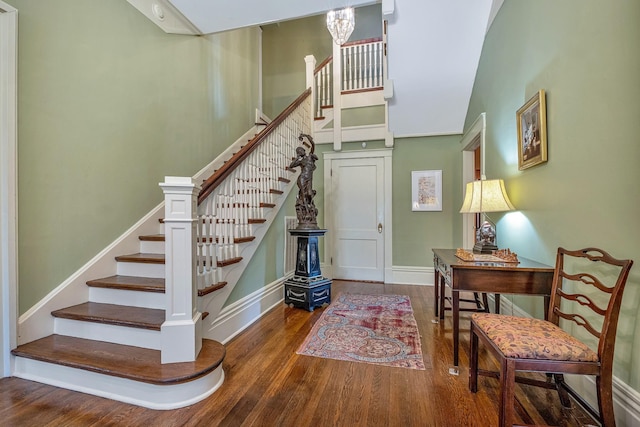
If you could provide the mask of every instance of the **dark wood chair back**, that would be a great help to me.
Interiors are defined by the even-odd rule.
[[[601,364],[611,364],[613,360],[613,352],[622,296],[633,260],[617,260],[603,250],[595,248],[587,248],[573,251],[559,248],[557,254],[551,300],[549,309],[548,320],[566,330],[570,329],[566,323],[560,324],[561,320],[576,325],[572,330],[574,335],[580,336],[579,330],[584,330],[597,340],[597,352]],[[588,345],[590,340],[581,337]]]

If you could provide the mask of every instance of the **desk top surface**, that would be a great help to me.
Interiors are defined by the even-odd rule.
[[[456,251],[455,249],[432,249],[434,254],[443,262],[453,269],[478,269],[501,270],[513,270],[522,271],[533,270],[541,272],[549,272],[553,273],[554,267],[547,265],[522,257],[518,256],[519,263],[495,262],[465,261],[459,258],[455,255]]]

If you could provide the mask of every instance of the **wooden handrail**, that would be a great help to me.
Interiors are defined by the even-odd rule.
[[[311,93],[311,88],[308,88],[291,104],[249,142],[236,153],[219,169],[203,183],[202,188],[198,197],[198,204],[202,203],[226,177],[230,175],[260,144],[267,136],[291,114]]]
[[[352,41],[344,43],[341,47],[345,47],[362,44],[366,44],[370,43],[379,42],[383,40],[382,37],[375,37],[377,38],[361,39],[363,40]]]
[[[333,56],[331,55],[328,57],[317,66],[314,71],[314,75],[316,74],[325,66],[330,62],[333,60]]]

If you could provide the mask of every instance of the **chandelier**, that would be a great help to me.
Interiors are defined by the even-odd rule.
[[[341,45],[346,42],[353,31],[355,25],[354,8],[349,7],[339,10],[332,10],[327,13],[327,28],[336,44]]]

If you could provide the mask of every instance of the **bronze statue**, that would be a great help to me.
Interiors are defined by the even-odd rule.
[[[296,210],[298,222],[298,229],[317,229],[317,215],[318,211],[314,204],[313,199],[316,193],[312,186],[313,173],[316,169],[315,162],[319,158],[314,154],[315,148],[315,144],[311,136],[306,134],[300,134],[299,140],[303,142],[305,137],[310,143],[310,151],[308,155],[303,145],[296,148],[296,155],[289,166],[290,169],[301,168],[300,174],[297,180],[299,190],[296,201]]]

